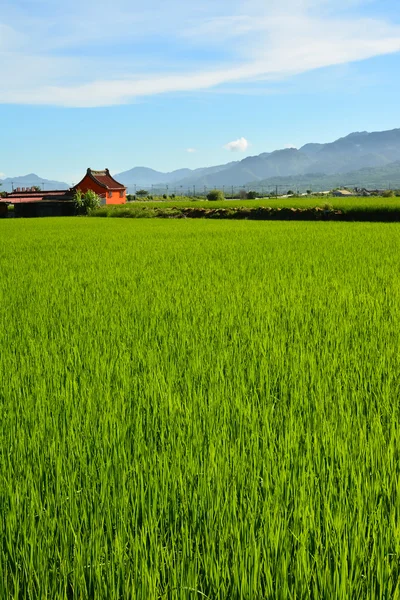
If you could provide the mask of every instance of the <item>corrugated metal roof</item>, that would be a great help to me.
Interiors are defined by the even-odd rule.
[[[65,199],[70,199],[71,193],[67,190],[51,190],[53,191],[46,190],[48,191],[32,192],[19,192],[15,191],[11,193],[7,194],[5,200],[9,203],[15,204],[29,202],[38,202],[48,200],[55,198],[61,200],[65,197]]]

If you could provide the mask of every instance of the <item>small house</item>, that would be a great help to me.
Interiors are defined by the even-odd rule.
[[[333,196],[338,197],[347,197],[354,196],[354,192],[350,191],[346,189],[342,189],[338,190],[334,190],[332,194]]]
[[[115,180],[110,174],[109,170],[95,171],[89,168],[88,168],[85,176],[80,183],[73,187],[74,190],[80,190],[84,193],[90,190],[92,190],[102,198],[104,204],[126,204],[126,194],[127,188]]]

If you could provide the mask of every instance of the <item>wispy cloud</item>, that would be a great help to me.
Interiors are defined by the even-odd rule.
[[[245,152],[249,146],[249,143],[247,139],[243,137],[242,137],[238,139],[230,142],[223,146],[226,149],[233,152]]]
[[[187,148],[186,151],[188,153],[195,153],[196,151],[196,149],[194,148]]]
[[[0,16],[0,59],[2,66],[2,80],[8,83],[0,87],[0,103],[43,104],[71,107],[92,107],[130,103],[139,97],[161,94],[217,89],[228,84],[245,89],[255,82],[276,82],[297,74],[328,66],[339,65],[400,51],[400,27],[378,19],[364,18],[353,7],[363,1],[327,0],[282,0],[278,3],[258,0],[222,0],[218,3],[204,0],[199,7],[173,0],[162,3],[157,0],[148,0],[145,10],[138,10],[129,0],[115,0],[111,11],[107,0],[61,0],[56,5],[48,0],[36,0],[37,10],[29,14],[22,0],[6,0]],[[351,13],[344,9],[353,4]]]

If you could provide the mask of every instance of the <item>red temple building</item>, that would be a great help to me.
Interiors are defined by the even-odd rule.
[[[89,168],[88,168],[85,176],[80,183],[74,186],[73,190],[79,189],[84,193],[91,190],[103,198],[106,204],[126,204],[126,194],[127,188],[115,180],[110,174],[108,169],[101,171],[95,171]]]

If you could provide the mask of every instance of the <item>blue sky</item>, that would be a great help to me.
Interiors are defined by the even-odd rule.
[[[400,17],[396,0],[203,0],[197,3],[178,0],[113,0],[0,0],[0,58],[1,72],[0,101],[0,177],[34,172],[42,176],[76,183],[88,166],[119,172],[140,165],[166,171],[182,167],[192,168],[222,163],[288,146],[300,146],[308,141],[327,142],[354,131],[400,128],[398,109],[400,61]]]

